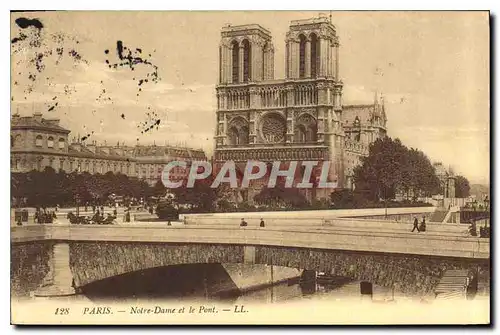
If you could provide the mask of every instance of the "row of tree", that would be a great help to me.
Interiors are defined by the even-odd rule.
[[[26,173],[11,173],[11,195],[16,204],[22,206],[29,206],[52,207],[57,205],[62,206],[74,206],[78,200],[80,204],[104,204],[109,200],[109,196],[113,194],[124,197],[137,199],[155,196],[161,196],[164,190],[157,187],[150,187],[145,181],[129,177],[120,173],[116,174],[109,172],[105,174],[92,174],[85,172],[79,174],[75,172],[69,174],[62,170],[56,172],[52,167],[46,167],[43,172],[34,170]]]
[[[354,169],[355,191],[341,190],[333,193],[330,200],[335,206],[344,208],[375,207],[385,205],[395,198],[396,194],[402,195],[405,200],[404,205],[416,204],[416,199],[423,196],[428,197],[437,194],[442,194],[442,186],[434,168],[424,153],[418,150],[404,146],[399,140],[386,137],[376,141],[370,145],[369,156],[362,158],[362,164]],[[160,180],[151,188],[145,181],[118,173],[94,174],[57,172],[49,166],[43,172],[11,173],[11,194],[14,199],[22,199],[21,206],[37,206],[74,205],[78,196],[79,204],[104,204],[111,194],[128,198],[145,199],[152,197],[163,198],[168,191]],[[224,185],[215,189],[210,187],[214,177],[196,181],[193,188],[183,187],[169,190],[174,196],[176,203],[186,205],[194,211],[201,212],[243,210],[245,206],[252,210],[256,207],[248,205],[248,199],[236,207],[235,202],[235,192]],[[298,189],[284,187],[284,180],[279,179],[275,188],[264,188],[251,200],[258,205],[270,209],[285,209],[329,208],[330,201],[310,203]],[[456,197],[467,197],[469,192],[469,182],[462,176],[456,176]],[[392,202],[391,206],[398,205]]]

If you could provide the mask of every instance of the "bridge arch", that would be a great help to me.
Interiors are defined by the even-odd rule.
[[[428,293],[433,290],[445,269],[463,268],[463,259],[445,260],[441,258],[406,255],[314,249],[268,246],[253,246],[222,244],[203,244],[123,243],[73,242],[70,246],[70,267],[73,274],[75,287],[80,287],[104,279],[136,271],[146,270],[151,268],[182,264],[233,263],[261,264],[324,272],[335,276],[348,277],[354,280],[368,281],[376,285],[391,287],[405,293]],[[471,269],[477,266],[471,261]]]

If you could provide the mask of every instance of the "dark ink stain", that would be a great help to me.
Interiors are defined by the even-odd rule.
[[[125,119],[125,114],[122,113],[121,116],[122,119]]]
[[[141,57],[142,52],[143,52],[142,48],[129,48],[124,45],[123,41],[119,40],[116,43],[116,51],[118,59],[118,62],[114,63],[107,59],[105,61],[109,68],[115,69],[127,67],[132,71],[134,71],[138,65],[144,65],[153,69],[146,73],[146,78],[138,78],[138,87],[145,83],[152,82],[157,83],[160,79],[158,75],[158,67],[149,60]],[[109,49],[105,49],[105,54],[109,54]],[[136,76],[134,76],[133,80],[136,81]],[[139,87],[138,92],[142,91]],[[135,95],[139,96],[139,92]],[[150,77],[150,80],[146,79]]]
[[[94,131],[90,132],[92,133],[89,133],[81,138],[81,141],[84,141],[87,140],[93,133],[94,135]]]
[[[17,72],[19,76],[27,76],[28,82],[24,89],[25,96],[23,97],[27,100],[26,96],[32,93],[37,83],[38,79],[44,78],[48,82],[44,84],[50,87],[56,86],[50,82],[51,78],[47,76],[42,77],[36,74],[42,73],[47,70],[47,66],[55,66],[59,65],[64,56],[65,47],[70,50],[67,54],[73,62],[73,67],[80,63],[88,63],[76,49],[67,44],[72,43],[80,44],[76,38],[59,32],[42,36],[41,31],[44,26],[39,19],[18,18],[15,22],[21,30],[16,38],[12,39],[13,57],[19,54],[19,59],[15,64],[25,70]],[[57,70],[51,67],[50,71]],[[66,94],[70,93],[65,90]]]
[[[147,119],[145,122],[140,123],[137,127],[141,130],[141,134],[143,134],[150,131],[154,129],[158,130],[160,125],[161,121],[158,114],[156,112],[152,111],[146,113]],[[148,110],[151,110],[150,106],[149,108],[148,106]]]
[[[11,40],[11,43],[14,44],[21,41],[25,40],[29,37],[28,36],[22,33],[20,33],[19,37],[16,37]]]
[[[57,107],[58,106],[58,102],[57,102],[47,110],[49,111],[49,112],[54,110],[56,106]]]
[[[16,18],[15,22],[21,29],[25,29],[29,27],[33,27],[39,29],[39,30],[43,28],[44,27],[42,23],[39,19],[29,19],[22,17],[17,19]]]

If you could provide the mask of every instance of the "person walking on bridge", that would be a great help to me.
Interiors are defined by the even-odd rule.
[[[420,230],[418,226],[419,225],[419,221],[418,220],[416,216],[414,219],[413,226],[413,228],[411,232],[414,232],[416,228],[417,232],[420,232]]]

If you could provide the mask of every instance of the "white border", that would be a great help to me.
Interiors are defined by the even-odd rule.
[[[1,166],[3,191],[0,195],[0,202],[6,208],[4,225],[5,232],[2,236],[6,239],[2,244],[4,248],[1,259],[2,276],[1,289],[1,300],[3,304],[1,326],[9,333],[15,331],[10,325],[10,269],[10,244],[8,240],[10,234],[9,221],[6,214],[10,212],[8,207],[10,186],[10,167],[6,158],[10,153],[7,136],[10,130],[10,65],[10,42],[10,15],[9,11],[14,5],[18,9],[31,9],[90,10],[210,10],[328,10],[333,6],[332,10],[473,10],[484,10],[491,9],[493,14],[499,12],[499,1],[487,0],[438,2],[434,0],[422,0],[413,2],[391,1],[358,1],[352,0],[343,2],[337,1],[293,2],[284,2],[279,4],[275,1],[264,1],[260,0],[246,1],[150,1],[144,0],[133,2],[123,2],[106,3],[101,0],[88,0],[83,2],[57,1],[40,1],[26,0],[21,2],[13,3],[2,2],[1,6],[4,19],[0,21],[4,45],[6,51],[1,53],[2,61],[2,88],[4,108],[3,118],[6,122],[0,122],[0,126],[6,130],[0,132],[5,138],[0,144],[0,148],[3,158]],[[84,332],[91,331],[95,333],[114,332],[122,332],[122,329],[83,329]],[[228,331],[248,332],[244,329],[230,329]],[[379,329],[375,331],[382,334],[386,329]],[[269,329],[259,329],[260,332],[269,332]],[[496,86],[493,95],[498,98]],[[494,206],[496,210],[497,200],[495,196]],[[304,9],[304,5],[315,6]],[[63,332],[69,332],[74,330],[64,329]],[[494,36],[493,43],[497,41],[497,36]],[[53,332],[53,329],[45,329],[45,331]],[[139,333],[141,331],[134,329],[131,331]],[[495,140],[495,148],[498,148],[498,144]],[[498,54],[494,59],[498,62]],[[339,329],[335,329],[334,331],[346,331]],[[493,222],[497,222],[496,215]],[[425,330],[433,332],[438,330]],[[271,329],[275,332],[279,329]],[[196,331],[207,331],[200,329]],[[170,332],[175,330],[166,330]]]

